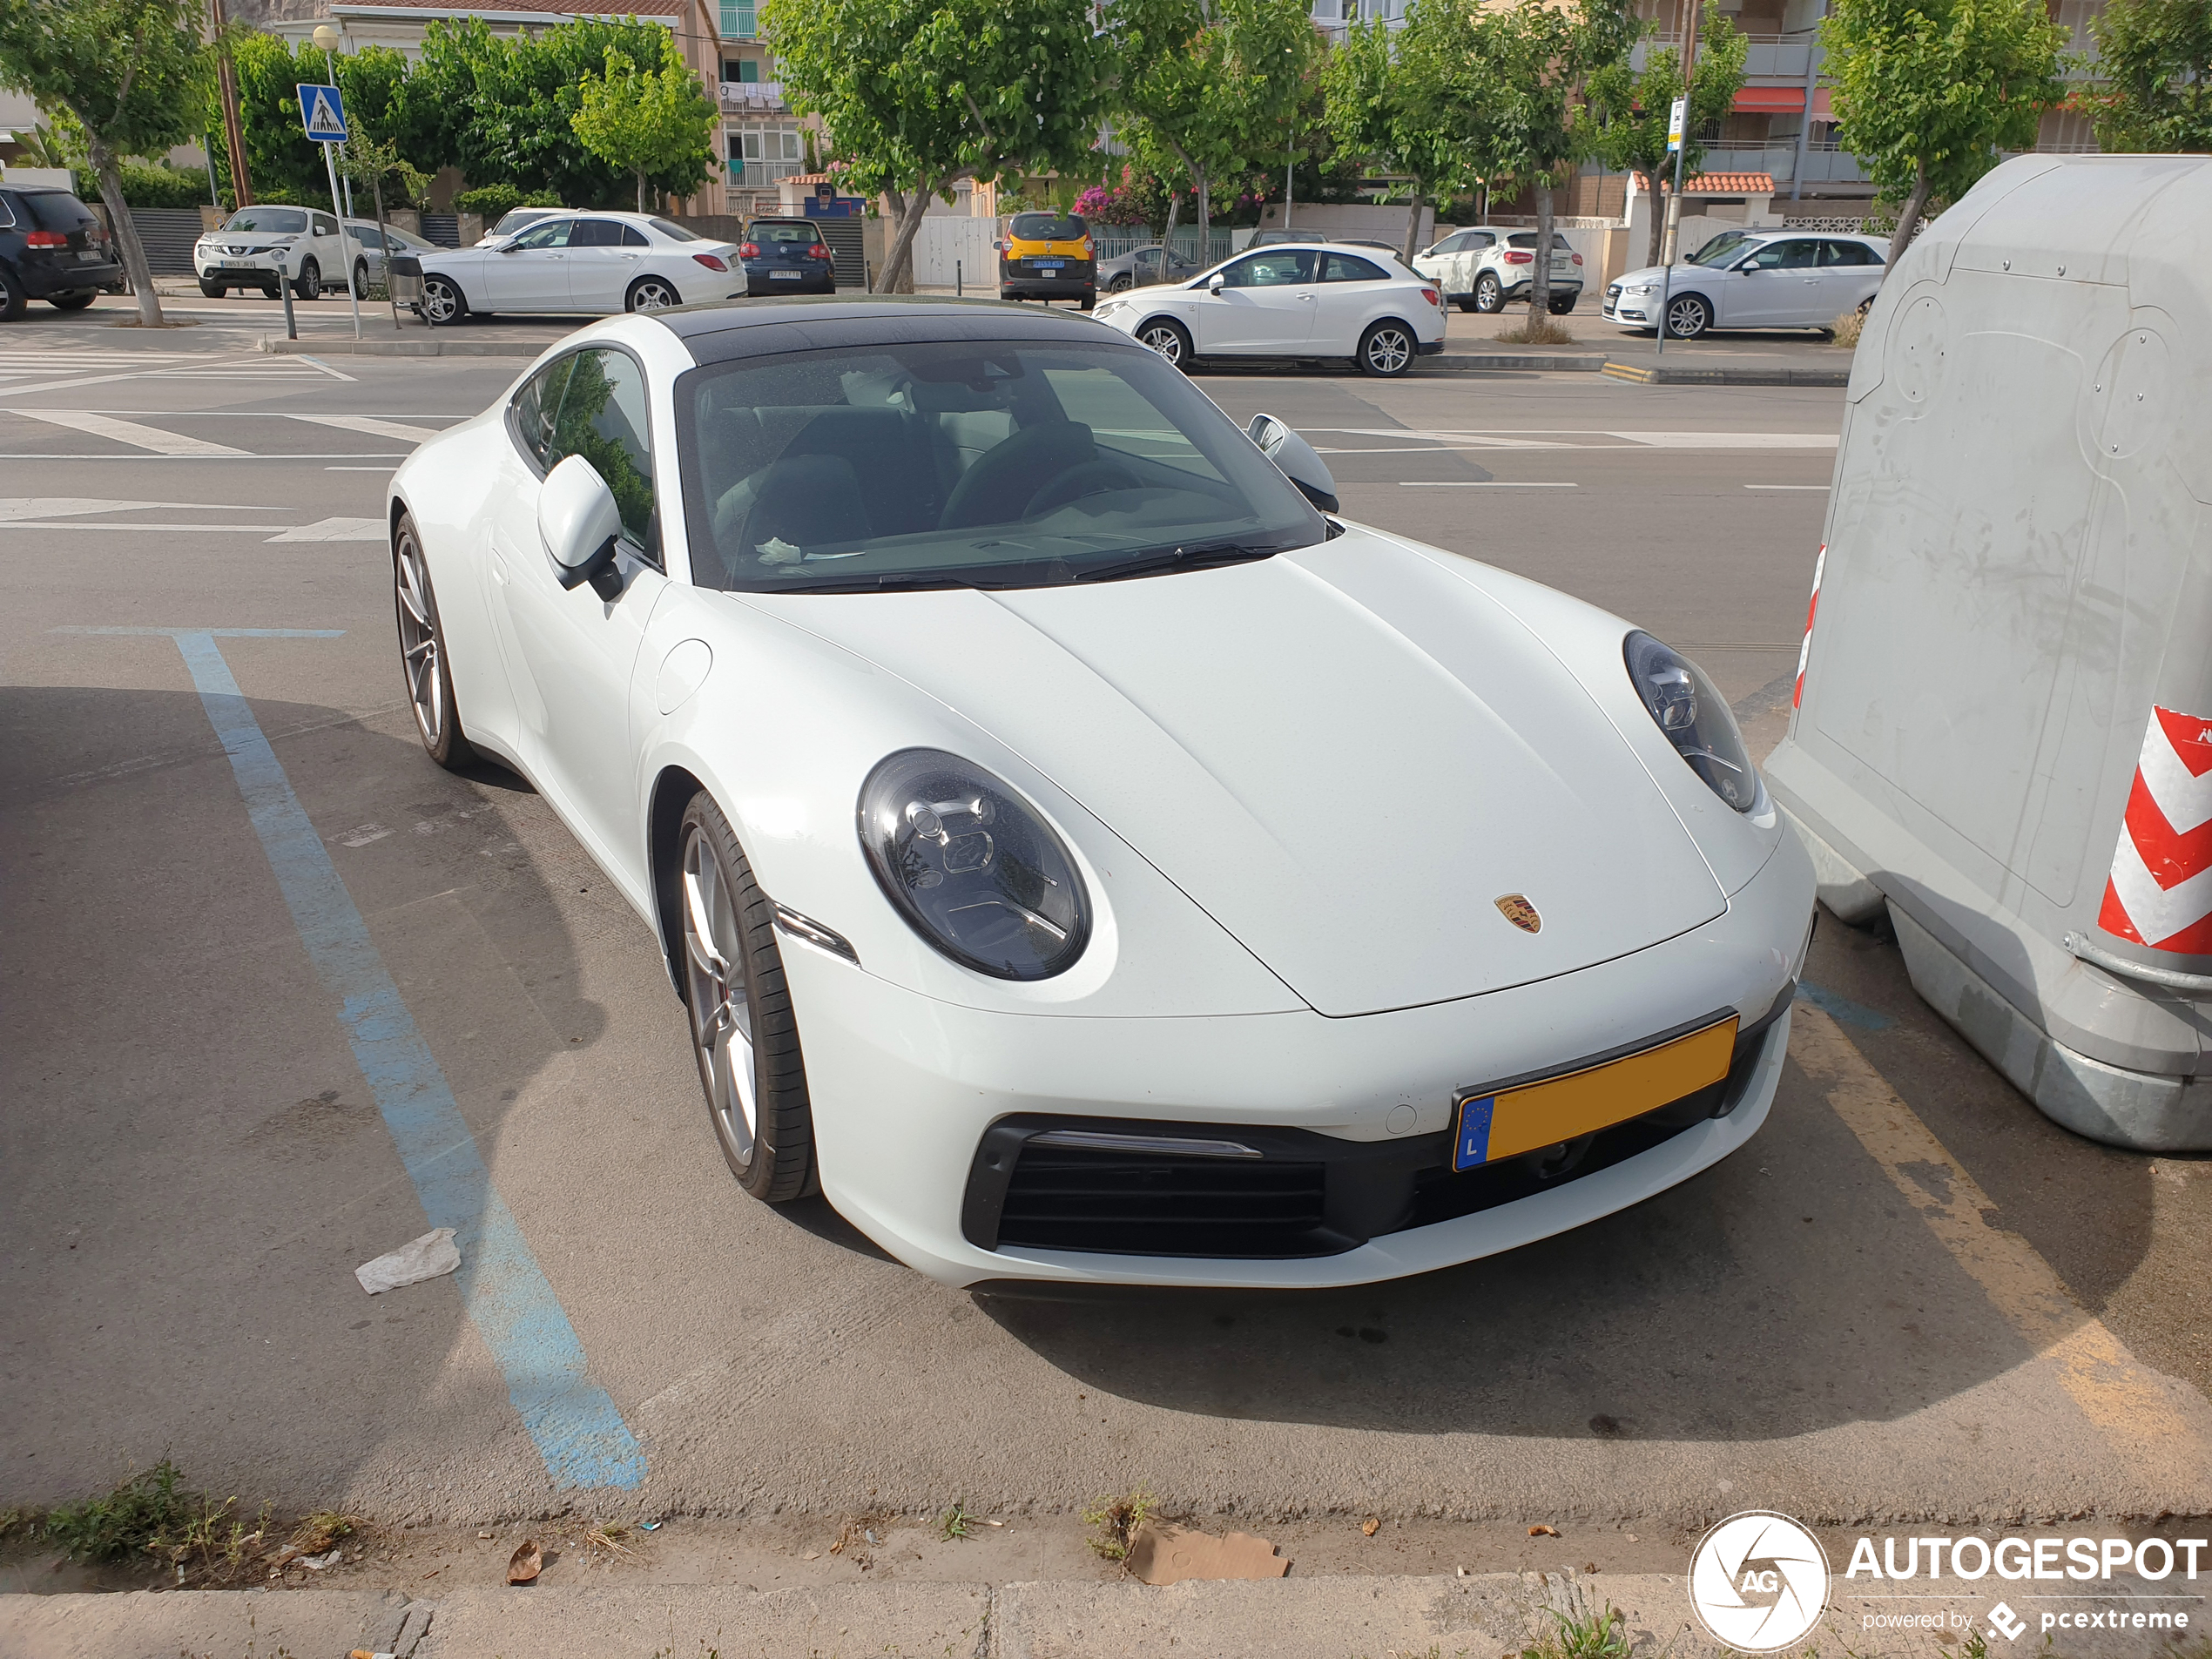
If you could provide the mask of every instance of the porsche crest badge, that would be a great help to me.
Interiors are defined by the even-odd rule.
[[[1507,894],[1494,900],[1494,906],[1507,920],[1523,931],[1531,934],[1539,934],[1542,924],[1541,914],[1534,906],[1521,894]]]

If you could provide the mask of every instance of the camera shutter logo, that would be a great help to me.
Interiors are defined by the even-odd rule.
[[[1746,1512],[1723,1520],[1705,1534],[1693,1557],[1688,1587],[1693,1610],[1709,1634],[1723,1645],[1747,1653],[1773,1652],[1797,1644],[1815,1627],[1825,1606],[1831,1578],[1824,1553],[1817,1539],[1797,1521],[1770,1512]]]

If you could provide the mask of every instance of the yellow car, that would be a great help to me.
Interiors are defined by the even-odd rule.
[[[1086,219],[1071,213],[1035,212],[1013,214],[999,240],[1001,298],[1007,300],[1078,299],[1083,310],[1090,310],[1096,300],[1096,281],[1094,247]]]

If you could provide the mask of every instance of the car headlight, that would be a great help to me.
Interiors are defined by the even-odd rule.
[[[1040,980],[1062,973],[1081,956],[1089,931],[1089,904],[1082,879],[1060,838],[1011,788],[981,767],[943,752],[918,749],[894,753],[874,766],[860,792],[859,835],[877,880],[894,906],[927,942],[954,961],[988,975],[1017,981]]]
[[[1652,718],[1695,772],[1724,801],[1739,813],[1750,813],[1758,806],[1764,790],[1731,711],[1702,669],[1642,631],[1631,631],[1625,641],[1624,654],[1629,676]]]

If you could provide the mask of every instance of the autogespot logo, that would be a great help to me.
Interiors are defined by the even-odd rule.
[[[1827,1601],[1830,1576],[1825,1554],[1817,1539],[1795,1520],[1770,1512],[1744,1512],[1721,1521],[1703,1538],[1693,1557],[1688,1588],[1693,1609],[1708,1633],[1723,1646],[1750,1653],[1767,1653],[1787,1648],[1801,1641],[1817,1623]]]

